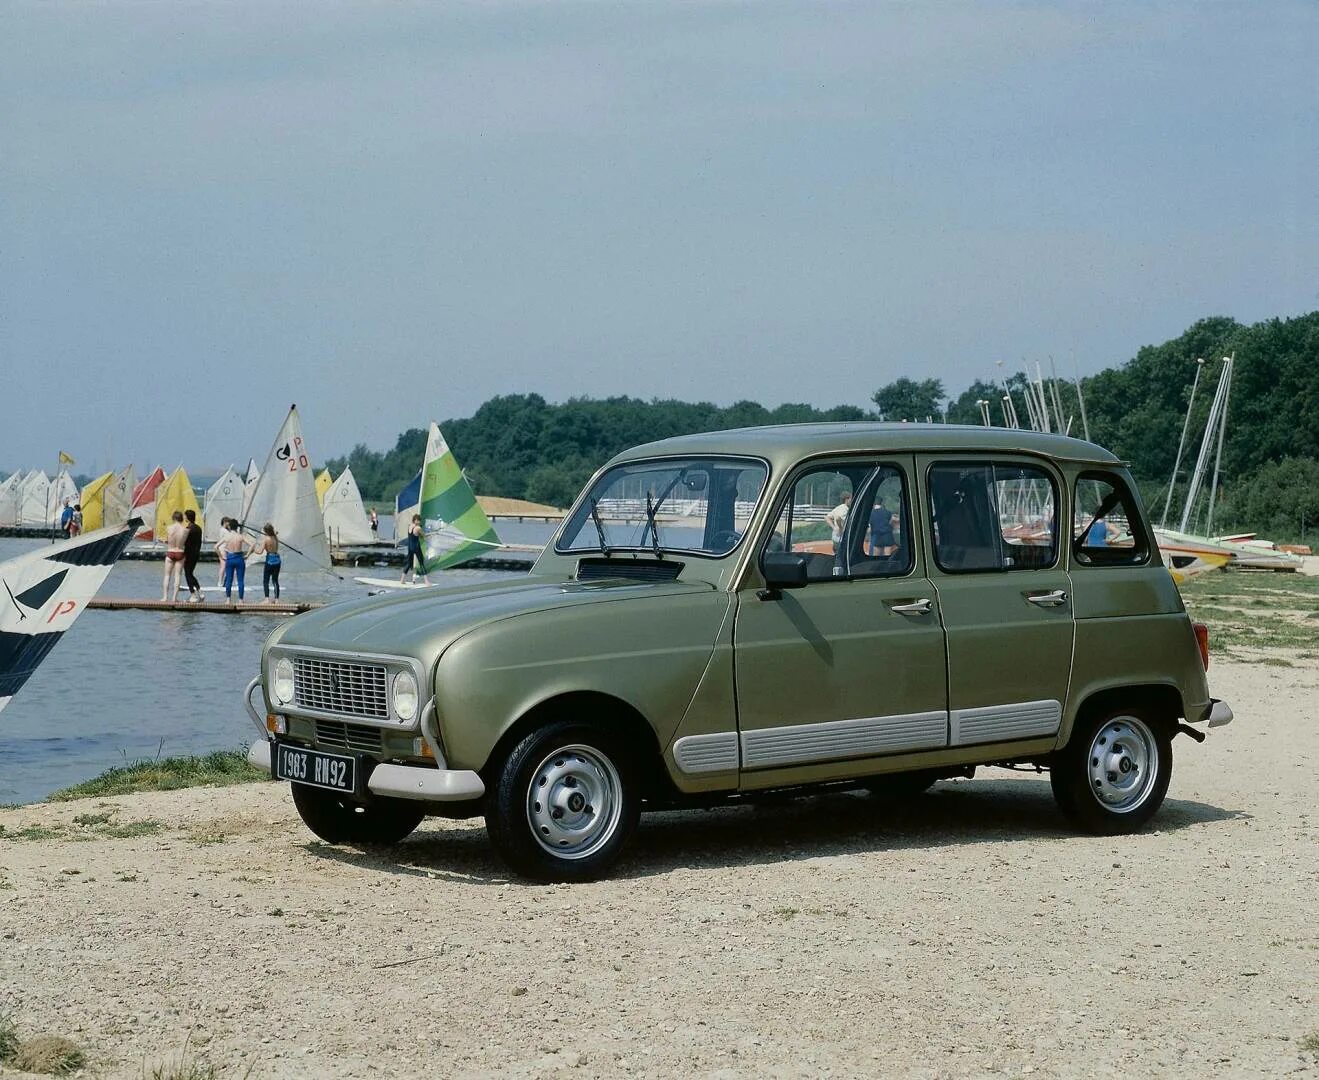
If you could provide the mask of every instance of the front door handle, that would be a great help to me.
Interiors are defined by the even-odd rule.
[[[1064,605],[1067,601],[1067,593],[1061,589],[1057,589],[1050,592],[1027,594],[1026,599],[1035,605],[1055,607]]]
[[[890,608],[893,612],[905,615],[920,615],[929,614],[932,610],[932,601],[926,597],[908,602],[891,604]]]

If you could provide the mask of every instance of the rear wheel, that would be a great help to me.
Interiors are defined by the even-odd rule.
[[[1060,808],[1072,822],[1087,831],[1100,834],[1119,834],[1137,831],[1156,813],[1163,801],[1170,781],[1173,757],[1168,727],[1141,709],[1123,708],[1091,717],[1077,725],[1067,746],[1055,755],[1050,774],[1052,790]]]
[[[513,747],[488,792],[485,818],[491,841],[502,858],[515,872],[540,881],[589,881],[601,876],[615,861],[639,819],[640,801],[631,757],[615,738],[592,725],[562,720],[530,733]]]
[[[425,816],[424,810],[417,804],[404,800],[377,797],[366,805],[358,804],[334,792],[296,783],[291,785],[294,804],[307,827],[318,837],[330,843],[344,843],[358,845],[390,845],[400,842],[415,830]]]

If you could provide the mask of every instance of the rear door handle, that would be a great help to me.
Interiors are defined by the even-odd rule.
[[[1037,605],[1054,607],[1064,605],[1067,601],[1067,594],[1062,588],[1048,592],[1031,594],[1026,594],[1026,599],[1030,602]]]
[[[893,612],[905,615],[920,615],[929,614],[932,610],[932,601],[926,597],[908,602],[891,604],[890,608]]]

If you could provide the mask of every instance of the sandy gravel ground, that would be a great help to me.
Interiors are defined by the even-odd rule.
[[[285,790],[273,784],[125,797],[0,811],[0,1001],[26,1033],[70,1034],[87,1048],[94,1075],[133,1076],[189,1045],[224,1075],[278,1076],[542,1075],[1245,1076],[1319,1075],[1301,1040],[1319,1027],[1319,761],[1313,708],[1319,663],[1290,668],[1222,662],[1211,673],[1216,692],[1236,704],[1239,719],[1200,747],[1182,738],[1170,798],[1152,830],[1135,838],[1089,839],[1063,831],[1044,780],[995,772],[951,783],[895,812],[861,796],[836,795],[765,807],[647,817],[617,877],[589,886],[534,887],[507,880],[478,823],[430,822],[389,857],[326,846],[302,829]]]

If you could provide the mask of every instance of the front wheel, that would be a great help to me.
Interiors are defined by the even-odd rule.
[[[315,835],[326,842],[370,846],[396,844],[413,832],[425,816],[424,809],[406,800],[377,798],[365,805],[354,803],[335,792],[292,782],[291,786],[293,801],[303,821]]]
[[[1145,824],[1162,805],[1171,777],[1173,756],[1168,729],[1141,710],[1122,708],[1079,723],[1066,747],[1056,754],[1049,773],[1054,797],[1066,816],[1085,831],[1105,835],[1135,832]]]
[[[639,819],[640,801],[631,758],[617,740],[595,726],[564,720],[532,732],[513,747],[486,796],[486,825],[491,841],[502,858],[518,874],[547,883],[592,881],[612,866]]]

